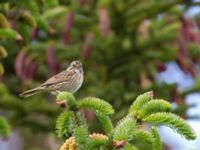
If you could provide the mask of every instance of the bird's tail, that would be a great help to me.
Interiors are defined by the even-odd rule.
[[[25,97],[25,98],[36,94],[44,90],[42,89],[44,88],[38,87],[33,89],[32,89],[24,92],[19,95],[19,96],[24,97]]]

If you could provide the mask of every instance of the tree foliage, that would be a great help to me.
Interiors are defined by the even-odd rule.
[[[189,140],[193,140],[196,138],[196,134],[187,122],[176,115],[172,113],[165,111],[169,111],[171,107],[170,103],[163,100],[153,99],[152,96],[152,91],[150,96],[148,92],[137,97],[131,106],[129,113],[120,120],[114,128],[112,123],[109,118],[110,113],[104,113],[107,112],[113,112],[113,108],[109,105],[104,100],[91,97],[82,99],[77,102],[77,109],[73,110],[69,108],[67,108],[68,113],[64,112],[58,119],[57,124],[57,129],[61,129],[57,133],[59,138],[63,133],[68,139],[75,137],[73,141],[76,146],[72,150],[90,149],[93,150],[100,148],[105,149],[113,149],[117,148],[132,149],[137,149],[134,145],[133,141],[137,139],[144,141],[151,144],[154,150],[162,150],[162,142],[158,131],[157,126],[161,124],[171,127],[180,134],[184,137]],[[69,130],[68,127],[73,122],[67,121],[70,119],[77,119],[76,112],[84,108],[88,108],[97,111],[97,114],[98,117],[105,131],[104,135],[96,133],[90,134],[88,127],[86,123],[84,125],[77,122],[72,127],[72,134],[70,135],[65,132]],[[142,120],[147,123],[150,122],[154,125],[151,126],[151,131],[149,132],[144,129],[140,129],[143,124],[139,121]],[[61,95],[66,95],[61,98],[73,97],[73,95],[64,91]],[[74,116],[69,116],[69,112],[73,111]],[[103,112],[100,106],[106,106]],[[142,102],[143,106],[139,104]],[[141,109],[138,109],[140,105]],[[101,113],[98,112],[100,109]],[[141,113],[144,114],[146,115],[141,115]],[[67,149],[61,149],[63,150],[68,150]],[[57,102],[59,100],[57,97]],[[90,103],[94,100],[92,104]],[[66,142],[64,144],[66,147]],[[98,137],[98,140],[95,139]],[[60,97],[60,95],[56,96]]]
[[[110,117],[114,112],[110,105],[97,97],[106,98],[115,110],[115,117],[112,118],[112,122],[116,122],[125,114],[128,107],[133,104],[129,110],[135,118],[141,120],[158,111],[163,112],[168,111],[169,107],[166,103],[159,102],[155,105],[149,99],[148,95],[142,95],[148,99],[138,98],[137,103],[132,104],[132,100],[134,98],[141,93],[150,90],[154,90],[158,97],[165,99],[172,100],[178,104],[181,101],[182,106],[178,106],[176,112],[182,115],[191,107],[184,105],[184,98],[189,93],[199,91],[200,87],[200,81],[196,69],[199,64],[200,53],[199,48],[199,14],[189,17],[184,13],[198,3],[191,0],[174,0],[166,1],[144,0],[140,1],[134,0],[54,0],[34,0],[30,1],[24,0],[0,0],[0,93],[1,97],[0,102],[0,108],[8,114],[6,117],[13,127],[22,128],[27,127],[31,130],[49,134],[54,128],[54,122],[61,109],[54,106],[54,99],[46,94],[41,94],[28,98],[28,100],[22,100],[17,96],[23,91],[37,86],[53,75],[66,68],[71,61],[77,59],[83,63],[84,71],[84,82],[82,88],[76,93],[76,97],[83,97],[86,95],[94,96],[97,98],[92,97],[98,105],[91,101],[91,97],[87,97],[84,101],[76,102],[74,96],[66,98],[65,92],[60,98],[59,104],[67,105],[69,109],[74,111],[87,108],[94,110],[106,134],[110,134],[109,139],[113,139],[111,132],[116,127],[112,125]],[[191,75],[195,82],[194,86],[186,90],[179,91],[175,84],[158,83],[155,76],[160,72],[165,71],[167,67],[165,62],[175,62],[184,73]],[[82,112],[76,112],[77,116],[75,121],[84,124],[85,120],[81,120],[81,116]],[[134,145],[127,143],[126,149],[134,149]],[[38,148],[36,144],[30,143],[33,148]],[[140,132],[140,136],[148,136],[147,134]],[[31,140],[37,140],[35,133]]]

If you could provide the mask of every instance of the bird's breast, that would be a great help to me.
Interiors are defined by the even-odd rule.
[[[64,84],[63,90],[66,91],[73,93],[74,93],[79,89],[80,89],[81,86],[83,82],[83,74],[77,73],[76,74],[70,81],[67,82],[69,83]]]

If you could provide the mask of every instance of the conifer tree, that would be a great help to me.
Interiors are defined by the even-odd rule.
[[[27,0],[0,0],[0,109],[7,114],[1,123],[2,129],[2,135],[8,135],[10,128],[6,122],[8,122],[13,127],[20,129],[22,136],[37,141],[36,135],[43,133],[44,136],[54,131],[55,121],[62,110],[55,105],[54,97],[51,97],[46,94],[41,94],[31,97],[27,101],[21,99],[18,94],[28,89],[35,87],[53,75],[66,68],[71,61],[76,59],[80,60],[83,64],[85,74],[83,86],[76,94],[77,99],[87,96],[94,96],[104,98],[112,105],[113,109],[117,110],[115,115],[112,119],[113,125],[108,116],[113,113],[108,104],[97,98],[92,99],[100,105],[90,102],[91,98],[87,98],[79,104],[77,109],[84,108],[91,108],[96,111],[96,116],[101,123],[105,131],[104,135],[94,134],[89,134],[90,124],[87,130],[87,125],[85,124],[77,128],[77,131],[70,131],[65,133],[57,131],[58,137],[68,136],[72,134],[78,134],[82,132],[88,138],[94,137],[98,140],[100,145],[108,138],[109,142],[112,141],[108,135],[113,129],[117,128],[121,131],[121,122],[117,127],[115,123],[119,121],[122,117],[127,115],[127,109],[130,107],[129,113],[133,114],[136,118],[136,127],[138,120],[160,124],[164,123],[171,127],[176,121],[181,119],[170,113],[166,114],[166,111],[170,110],[172,101],[178,104],[177,110],[173,111],[184,117],[185,113],[191,106],[187,106],[184,101],[186,95],[200,90],[198,73],[196,68],[199,64],[200,53],[199,48],[199,29],[200,25],[199,20],[199,13],[195,16],[189,17],[185,14],[188,10],[199,3],[189,0],[170,0],[166,1],[162,0],[117,0],[32,0],[27,2]],[[166,70],[166,62],[177,62],[179,68],[186,74],[190,74],[195,81],[195,84],[186,90],[179,91],[176,84],[172,84],[158,83],[155,77],[158,73]],[[161,97],[171,102],[168,102],[158,99],[154,102],[143,99],[145,103],[141,102],[135,106],[131,105],[138,94],[151,90],[155,91],[157,97]],[[151,135],[145,131],[135,133],[138,138],[143,137],[147,142],[152,143],[150,136],[158,137],[156,128],[152,126]],[[180,121],[175,127],[179,133],[183,134],[184,129],[178,128],[183,125]],[[32,148],[45,147],[37,142],[37,144],[27,143],[28,148],[31,144]],[[38,134],[33,135],[28,135],[23,131],[27,127],[31,131]],[[119,134],[114,137],[128,141],[129,137]],[[136,149],[137,145],[132,145],[128,143],[126,145],[127,149]],[[88,145],[81,139],[77,139],[79,145]],[[92,127],[100,128],[100,125],[92,121]],[[67,111],[62,113],[64,117],[66,114],[73,116],[72,112]],[[126,118],[124,123],[129,125],[130,118]],[[159,120],[153,120],[152,114],[155,114]],[[75,136],[71,136],[70,141],[74,141]],[[147,103],[140,111],[137,109]],[[70,110],[74,108],[78,104],[74,104]],[[64,121],[70,121],[65,116]],[[157,138],[155,143],[159,143],[159,138]],[[41,123],[41,118],[46,121]],[[94,141],[94,146],[99,143]],[[169,118],[162,118],[167,115]],[[130,126],[130,130],[135,127]],[[186,137],[190,137],[187,133]]]

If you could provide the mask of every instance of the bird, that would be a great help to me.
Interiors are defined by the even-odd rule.
[[[46,81],[44,83],[37,87],[24,92],[19,95],[20,96],[25,98],[31,96],[32,96],[38,93],[48,91],[46,92],[50,92],[55,95],[59,94],[61,92],[65,91],[69,92],[73,94],[77,91],[79,90],[82,85],[84,77],[84,73],[81,61],[75,60],[71,62],[67,69],[51,77]]]

